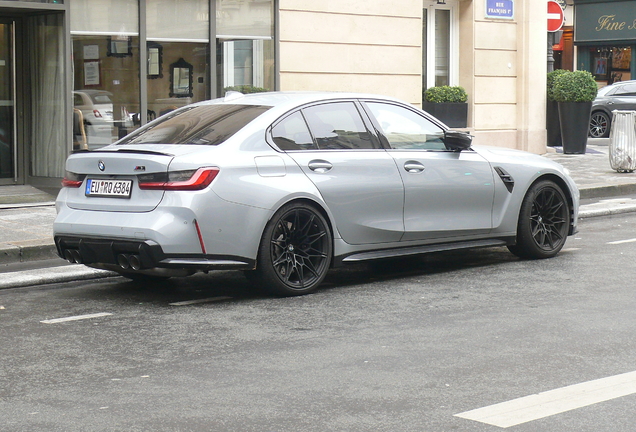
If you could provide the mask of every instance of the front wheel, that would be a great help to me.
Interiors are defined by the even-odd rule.
[[[314,291],[323,280],[330,266],[332,255],[332,237],[330,228],[325,218],[312,206],[301,203],[292,203],[281,208],[270,221],[265,230],[260,244],[255,275],[262,284],[264,289],[275,295],[288,296],[304,295]]]
[[[554,257],[561,250],[565,243],[569,230],[569,223],[570,213],[567,199],[561,188],[552,181],[544,180],[533,185],[527,193],[521,206],[518,223],[516,244],[508,247],[512,253],[522,258],[539,259]]]

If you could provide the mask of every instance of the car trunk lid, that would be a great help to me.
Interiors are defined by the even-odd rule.
[[[68,158],[67,165],[67,171],[84,180],[79,188],[68,188],[66,202],[69,207],[84,210],[109,211],[146,212],[154,209],[162,201],[164,190],[141,190],[138,185],[138,175],[166,172],[175,155],[164,151],[157,151],[140,148],[118,148],[110,145],[109,150],[77,153]]]

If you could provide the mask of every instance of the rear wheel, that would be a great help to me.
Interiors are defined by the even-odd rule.
[[[601,138],[608,137],[610,132],[610,119],[608,115],[601,111],[599,111],[591,114],[589,129],[589,133],[590,137],[597,138]]]
[[[325,218],[312,206],[300,203],[292,203],[281,208],[270,221],[265,230],[260,244],[257,267],[254,274],[262,284],[264,289],[276,295],[291,296],[307,294],[315,290],[323,280],[330,266],[332,255],[332,237],[330,228]]]
[[[520,210],[517,232],[517,244],[508,247],[512,253],[523,258],[538,259],[554,257],[560,251],[565,243],[569,230],[569,219],[570,213],[567,198],[559,186],[552,181],[544,180],[533,185],[526,194]]]

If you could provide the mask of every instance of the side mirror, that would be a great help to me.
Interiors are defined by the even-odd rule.
[[[447,149],[453,151],[460,152],[463,150],[468,150],[471,145],[473,136],[466,132],[449,130],[446,130],[442,139]]]

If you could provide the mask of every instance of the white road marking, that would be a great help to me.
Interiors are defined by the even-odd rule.
[[[609,242],[606,244],[614,245],[626,243],[636,242],[636,238],[631,238],[633,239],[621,240],[617,241]]]
[[[221,301],[225,300],[232,299],[232,297],[226,296],[220,296],[218,297],[214,297],[210,298],[185,301],[171,303],[168,305],[175,306],[184,306],[188,305],[205,303]]]
[[[571,247],[573,248],[565,248],[560,251],[562,252],[571,252],[581,250],[581,248]]]
[[[53,319],[40,321],[41,323],[48,324],[52,324],[71,321],[76,321],[80,320],[96,318],[100,317],[109,316],[113,313],[96,313],[94,314],[90,314],[74,316],[62,318]]]
[[[636,371],[586,382],[548,391],[477,409],[457,414],[454,416],[496,426],[506,428],[572,410],[602,402],[636,393]]]

